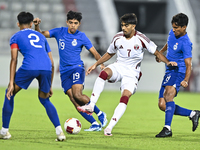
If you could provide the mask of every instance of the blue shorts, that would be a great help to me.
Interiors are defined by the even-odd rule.
[[[84,84],[85,74],[85,69],[81,67],[81,68],[79,67],[77,67],[73,69],[63,73],[61,73],[60,78],[61,76],[62,87],[64,91],[65,94],[67,91],[68,90],[73,86],[71,85],[78,84]]]
[[[181,84],[180,83],[184,80],[185,76],[185,73],[176,72],[172,71],[173,72],[166,73],[163,79],[161,87],[159,93],[159,98],[163,98],[165,96],[163,96],[165,88],[165,86],[174,86],[176,90],[176,95],[175,95],[176,97],[180,89]]]
[[[15,75],[15,83],[20,87],[24,89],[27,89],[33,80],[34,79],[36,78],[38,80],[39,86],[39,90],[45,93],[48,93],[50,91],[51,85],[51,76],[52,72],[51,71],[43,70],[26,70],[19,68]]]

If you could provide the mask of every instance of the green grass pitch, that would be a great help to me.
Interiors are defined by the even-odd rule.
[[[0,140],[0,149],[13,150],[47,150],[65,150],[116,150],[174,150],[196,150],[200,149],[200,127],[194,132],[192,132],[192,122],[186,117],[174,116],[172,124],[172,128],[173,134],[172,138],[167,138],[159,139],[154,136],[159,132],[160,132],[164,124],[164,118],[165,114],[158,109],[157,104],[158,98],[158,93],[154,93],[136,92],[130,99],[126,111],[112,131],[113,137],[108,137],[104,136],[103,131],[97,132],[85,132],[84,129],[89,128],[90,124],[82,118],[80,114],[75,109],[68,97],[63,94],[62,90],[54,90],[54,94],[51,100],[58,112],[62,128],[65,120],[71,117],[78,118],[82,124],[82,129],[80,133],[76,135],[70,135],[65,132],[67,140],[63,142],[55,142],[56,135],[54,127],[47,117],[45,110],[38,100],[36,89],[29,89],[27,90],[22,90],[16,95],[15,100],[14,112],[11,121],[9,130],[12,135],[11,140]],[[103,91],[97,104],[97,105],[102,111],[106,112],[108,120],[112,117],[115,107],[118,105],[120,97],[120,91]],[[195,110],[196,109],[200,109],[199,93],[186,93],[180,92],[177,98],[175,98],[175,102],[181,106]],[[0,107],[2,108],[3,105],[5,88],[0,88]],[[90,95],[92,91],[84,91],[85,94]],[[95,119],[97,119],[96,115],[94,114]],[[2,117],[1,112],[0,117]]]

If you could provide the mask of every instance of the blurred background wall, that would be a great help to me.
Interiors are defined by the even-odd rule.
[[[124,13],[135,13],[138,18],[137,30],[142,32],[158,45],[158,50],[160,50],[167,41],[168,32],[171,28],[171,20],[172,16],[180,12],[187,14],[189,18],[189,24],[187,30],[189,36],[193,44],[193,69],[190,82],[190,86],[186,89],[181,89],[186,91],[199,92],[200,90],[200,55],[199,51],[200,45],[200,29],[196,27],[200,22],[200,1],[198,0],[119,0],[0,0],[0,87],[6,87],[9,81],[9,74],[10,52],[9,40],[12,35],[19,30],[17,26],[17,16],[20,11],[28,11],[33,13],[34,17],[38,17],[43,20],[39,27],[43,30],[49,30],[56,27],[66,26],[66,13],[70,10],[82,12],[83,16],[82,23],[79,29],[80,31],[85,32],[99,53],[103,55],[106,51],[114,35],[121,30],[119,19]],[[145,91],[156,92],[159,90],[163,75],[164,75],[165,68],[164,64],[155,62],[154,56],[145,51],[145,54],[141,69],[143,74],[138,87],[138,91]],[[61,88],[60,78],[58,69],[59,65],[59,60],[57,44],[55,39],[48,39],[53,55],[55,63],[55,75],[53,85],[54,88]],[[99,68],[90,75],[86,77],[85,84],[85,89],[92,89],[95,81],[100,72]],[[95,62],[95,61],[86,49],[83,49],[81,56],[85,63],[85,67],[86,69]],[[105,89],[110,90],[119,90],[119,83],[115,84],[106,83]],[[18,68],[21,64],[23,57],[19,54]],[[104,64],[107,65],[115,61],[115,57]],[[32,87],[37,87],[37,83],[35,80],[31,86]]]

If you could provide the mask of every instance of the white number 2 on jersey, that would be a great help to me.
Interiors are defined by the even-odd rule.
[[[38,36],[35,34],[32,33],[28,35],[28,38],[31,38],[33,36],[37,39],[33,40],[30,40],[30,44],[35,47],[38,48],[42,48],[42,46],[40,45],[36,45],[35,43],[39,42],[40,39],[39,36]]]

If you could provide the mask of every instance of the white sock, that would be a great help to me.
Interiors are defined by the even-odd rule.
[[[93,125],[98,125],[100,124],[96,121],[91,124]]]
[[[92,102],[90,103],[93,108],[96,103],[100,95],[104,88],[105,82],[105,80],[101,79],[103,78],[98,77],[95,82],[92,93],[90,100]]]
[[[101,111],[96,115],[99,116],[102,114],[102,111]]]
[[[62,126],[58,126],[54,129],[56,130],[56,134],[59,135],[60,135],[61,132],[63,132],[62,128],[60,127]]]
[[[115,110],[113,115],[110,121],[108,126],[106,127],[108,128],[112,130],[112,129],[117,123],[124,113],[126,109],[127,105],[124,103],[119,103]]]
[[[196,113],[197,112],[193,111],[190,113],[190,118],[192,118]]]
[[[170,131],[171,131],[171,127],[168,125],[163,126],[165,127]]]
[[[2,135],[5,135],[8,131],[10,129],[2,127],[1,132]]]

